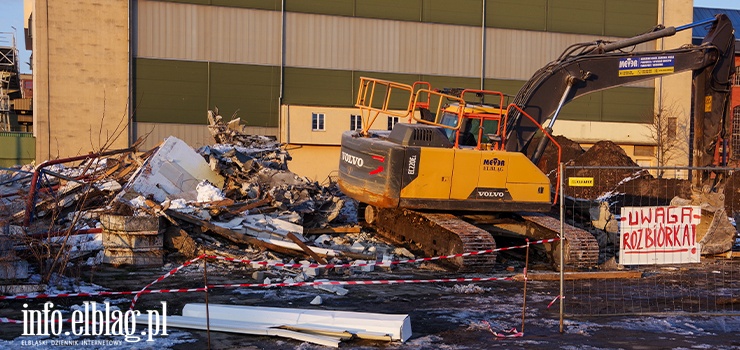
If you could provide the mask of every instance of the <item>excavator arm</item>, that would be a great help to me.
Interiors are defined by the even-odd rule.
[[[631,38],[611,43],[597,42],[572,45],[556,60],[537,71],[533,76],[520,90],[512,102],[517,105],[541,124],[551,117],[547,130],[551,131],[558,113],[564,104],[583,95],[665,75],[693,70],[694,109],[693,118],[694,146],[693,166],[719,165],[713,163],[718,140],[724,138],[729,125],[729,109],[731,78],[734,72],[734,30],[727,15],[721,14],[712,19],[676,28],[664,28]],[[689,45],[676,49],[661,51],[627,52],[619,51],[631,46],[659,38],[673,35],[678,31],[710,23],[712,27],[700,46]],[[509,151],[525,152],[538,128],[527,118],[523,118],[520,112],[513,110],[508,117],[506,143],[505,148]],[[542,155],[548,139],[544,137],[533,154],[532,161],[536,164]]]

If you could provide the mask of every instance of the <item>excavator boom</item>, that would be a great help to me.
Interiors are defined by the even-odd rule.
[[[676,28],[670,27],[613,43],[596,42],[573,45],[556,60],[537,71],[519,91],[513,101],[535,120],[541,124],[553,116],[558,109],[572,100],[587,94],[665,75],[693,70],[694,101],[693,122],[694,140],[693,144],[694,166],[713,166],[715,148],[720,138],[724,137],[729,125],[729,105],[732,76],[734,72],[734,30],[728,16],[721,14],[715,18]],[[618,51],[629,46],[672,35],[678,31],[709,23],[713,25],[700,46],[688,45],[677,49],[661,51],[628,52]],[[528,118],[523,118],[518,111],[512,111],[508,118],[506,151],[526,152],[530,142],[538,129]],[[539,152],[534,152],[532,159],[536,165],[544,147],[538,147]],[[552,98],[561,95],[562,99]]]

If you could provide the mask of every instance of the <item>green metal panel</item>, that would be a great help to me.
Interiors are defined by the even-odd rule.
[[[421,21],[421,8],[422,0],[362,0],[355,0],[356,12],[356,17],[373,18],[407,21]]]
[[[486,26],[489,27],[545,31],[547,28],[547,0],[488,0],[486,8]]]
[[[547,31],[554,32],[589,34],[604,35],[604,29],[605,0],[549,0],[548,5]]]
[[[146,59],[138,58],[134,64],[135,94],[136,98],[134,108],[136,121],[148,122],[203,124],[207,122],[205,116],[208,106],[207,93],[208,71],[207,62],[194,62]]]
[[[605,23],[605,35],[609,36],[630,37],[647,31],[655,26],[658,15],[658,2],[654,0],[606,0]]]
[[[280,67],[247,65],[241,64],[211,63],[210,68],[211,75],[208,106],[217,107],[223,115],[231,115],[236,112],[241,117],[244,124],[251,126],[264,126],[277,127],[279,122],[278,100],[280,96]]]
[[[211,107],[218,107],[221,114],[230,116],[235,113],[241,117],[243,123],[249,126],[258,126],[277,127],[279,123],[279,113],[278,109],[279,95],[280,67],[215,63],[210,63],[210,100],[208,104]]]
[[[564,106],[557,120],[593,121],[600,121],[602,117],[602,104],[604,98],[602,92],[596,92],[578,98],[570,102]],[[559,96],[557,97],[553,96],[553,98],[559,98]],[[557,129],[557,122],[555,127]]]
[[[521,88],[524,85],[525,81],[513,80],[491,79],[485,79],[484,89],[489,90],[502,92],[505,96],[505,105],[511,102],[516,94]],[[486,100],[489,102],[495,102],[492,100]]]
[[[281,8],[281,0],[210,0],[210,3],[213,5],[233,7],[247,8],[269,10],[274,10],[279,11]]]
[[[449,24],[461,25],[480,26],[482,18],[482,0],[459,0],[455,1],[443,0],[423,0],[423,21],[427,22]]]
[[[286,0],[286,11],[319,14],[346,16],[354,16],[355,7],[355,2],[346,0],[314,0],[310,1],[302,0]]]
[[[648,123],[652,121],[652,115],[654,108],[654,104],[655,92],[653,88],[622,87],[604,91],[603,114],[601,121],[610,122],[619,122]]]
[[[284,104],[293,104],[319,106],[351,106],[355,103],[352,99],[352,72],[341,70],[313,69],[286,67],[284,78]]]
[[[0,166],[4,167],[8,167],[16,165],[22,165],[31,163],[35,158],[35,139],[31,133],[7,132],[0,132],[0,155]]]

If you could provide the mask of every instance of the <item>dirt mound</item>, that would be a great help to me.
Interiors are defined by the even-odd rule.
[[[669,205],[672,199],[677,196],[686,199],[692,199],[691,185],[688,180],[677,179],[655,178],[645,176],[633,179],[619,184],[614,190],[614,195],[610,196],[608,201],[615,204],[611,209],[618,213],[623,206],[664,206]]]
[[[580,144],[561,135],[558,135],[553,137],[560,146],[561,150],[560,162],[566,162],[578,158],[585,152]],[[558,168],[558,156],[557,147],[551,142],[549,142],[541,159],[537,166],[547,175]],[[537,144],[539,144],[541,137],[538,137],[533,139],[526,156],[530,157],[534,153]]]
[[[724,191],[724,202],[726,211],[728,216],[733,217],[737,214],[740,214],[740,171],[734,171],[726,180]]]
[[[565,194],[573,197],[589,199],[596,199],[604,194],[614,190],[617,186],[624,182],[640,178],[653,178],[649,174],[640,168],[624,151],[621,147],[610,141],[600,141],[580,156],[573,160],[569,165],[577,167],[604,166],[602,167],[630,167],[622,169],[602,168],[598,169],[582,168],[573,168],[566,171],[565,177],[566,181],[570,177],[584,177],[593,178],[594,182],[593,186],[589,187],[572,187],[566,186]]]
[[[578,166],[608,166],[631,167],[639,167],[626,153],[620,146],[610,141],[599,141],[590,148],[582,155],[574,160],[573,165]]]

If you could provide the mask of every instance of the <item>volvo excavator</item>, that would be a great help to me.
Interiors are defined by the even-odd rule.
[[[378,232],[397,243],[411,243],[426,254],[433,256],[494,249],[496,244],[492,234],[542,239],[558,237],[561,230],[560,220],[546,214],[554,204],[558,189],[552,189],[549,178],[536,166],[550,141],[560,148],[550,134],[562,107],[570,101],[586,94],[678,72],[693,71],[693,166],[719,166],[717,154],[722,149],[728,128],[731,79],[734,72],[734,29],[726,15],[678,27],[657,27],[648,33],[617,41],[598,41],[571,45],[557,59],[538,70],[509,103],[504,93],[486,90],[460,89],[433,90],[427,82],[408,84],[361,77],[356,103],[362,114],[362,128],[342,133],[338,186],[343,192],[363,204],[365,221],[377,227]],[[565,265],[590,268],[598,262],[598,244],[588,231],[564,224]],[[633,52],[635,45],[673,35],[677,32],[703,25],[712,27],[701,45],[687,45],[671,50]],[[463,270],[484,270],[492,268],[495,262],[495,254],[481,254],[450,260],[451,264]],[[408,119],[408,123],[397,123],[388,131],[372,130],[373,122],[381,115]],[[557,264],[560,243],[546,245],[550,258]],[[695,174],[698,182],[711,175]]]

